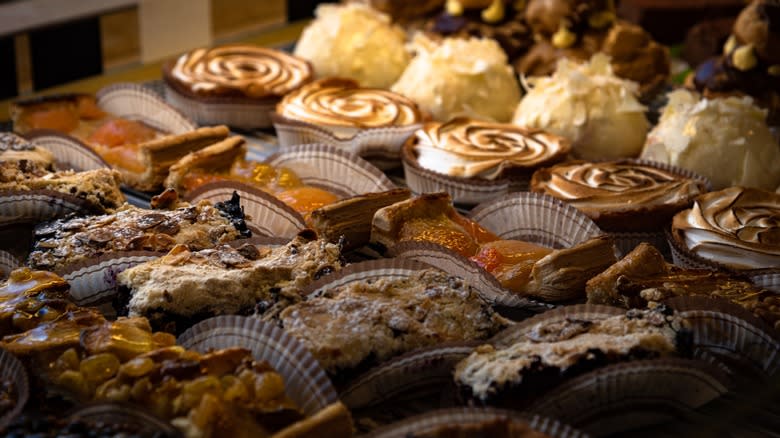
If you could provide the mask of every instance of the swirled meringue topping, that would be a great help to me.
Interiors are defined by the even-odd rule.
[[[516,125],[485,122],[467,118],[456,118],[446,123],[429,123],[415,133],[416,139],[415,151],[418,163],[423,168],[452,176],[465,177],[476,177],[493,181],[508,167],[516,167],[530,169],[548,164],[564,157],[570,150],[569,142],[561,137],[539,130],[527,129]]]
[[[689,250],[703,258],[737,269],[780,268],[780,194],[757,189],[738,187],[731,187],[720,191],[704,194],[696,199],[692,208],[678,213],[673,220],[672,227],[675,235]]]
[[[605,212],[621,212],[667,205],[688,204],[698,195],[706,191],[704,182],[681,176],[663,169],[626,160],[606,162],[572,162],[560,164],[547,169],[541,169],[534,174],[531,184],[533,189],[566,201],[592,217]]]
[[[339,78],[325,78],[306,85],[295,91],[286,95],[277,106],[277,114],[288,118],[317,125],[341,126],[363,128],[372,128],[410,125],[421,122],[422,117],[416,103],[398,94],[382,89],[360,87],[356,81]]]
[[[299,87],[310,80],[313,74],[311,66],[307,61],[277,50],[247,45],[231,45],[212,48],[197,49],[180,56],[171,70],[170,76],[194,93],[210,95],[234,95],[238,93],[254,98],[281,96]]]

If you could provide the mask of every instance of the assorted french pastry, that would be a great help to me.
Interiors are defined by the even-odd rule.
[[[768,333],[780,327],[780,145],[771,130],[780,109],[780,5],[774,0],[754,0],[740,13],[720,56],[703,64],[690,79],[692,88],[671,91],[658,123],[652,128],[641,100],[654,96],[669,80],[670,54],[641,27],[619,20],[612,0],[358,0],[319,6],[292,54],[244,44],[191,50],[166,63],[162,76],[170,91],[197,104],[264,104],[278,134],[324,132],[341,144],[361,137],[389,150],[389,133],[403,137],[400,159],[431,180],[448,181],[477,189],[507,179],[512,190],[529,190],[527,205],[516,207],[517,195],[500,196],[469,214],[455,208],[452,193],[410,187],[348,197],[304,183],[294,171],[249,159],[247,141],[219,125],[177,135],[102,111],[90,95],[71,95],[15,103],[11,113],[17,134],[49,128],[82,140],[114,168],[80,172],[57,168],[55,154],[16,135],[0,132],[0,202],[13,202],[31,192],[73,196],[96,207],[86,215],[72,214],[35,225],[30,249],[19,261],[0,251],[0,267],[7,278],[0,286],[0,372],[6,372],[6,353],[20,359],[30,376],[31,400],[75,405],[98,401],[127,402],[125,410],[146,409],[187,437],[243,436],[294,437],[352,435],[352,416],[333,388],[301,388],[301,382],[283,377],[287,361],[307,356],[297,373],[317,372],[324,383],[346,384],[372,366],[394,366],[360,378],[391,377],[433,347],[454,348],[443,362],[429,356],[423,380],[442,370],[458,396],[449,402],[517,408],[594,370],[691,357],[694,326],[667,299],[711,297],[738,304],[736,312],[721,301],[712,306],[730,316],[712,324],[748,321]],[[210,182],[247,183],[274,195],[305,217],[307,229],[250,242],[252,221],[238,195],[219,203],[178,201]],[[257,360],[255,350],[222,345],[207,353],[177,345],[173,334],[203,326],[205,320],[219,330],[231,320],[266,324],[299,344],[278,351],[279,365]],[[578,243],[541,244],[528,230],[494,231],[476,220],[489,208],[491,218],[521,228],[537,206],[552,230]],[[148,209],[126,204],[119,183],[147,191],[166,189]],[[101,308],[83,306],[79,289],[96,282],[109,284],[94,298]],[[644,242],[618,260],[620,234],[641,235]],[[633,382],[630,372],[619,378],[601,373],[607,384]],[[371,387],[363,396],[383,398],[392,388]],[[0,237],[14,217],[6,212],[0,219]],[[498,290],[508,302],[522,302],[515,308],[489,295]],[[328,407],[312,415],[309,404],[325,401]],[[729,355],[722,368],[738,374]],[[109,307],[120,316],[109,320],[101,311]],[[773,333],[755,345],[773,345]],[[672,257],[647,233],[657,234]],[[527,313],[556,308],[527,320]],[[425,31],[411,35],[401,25]],[[297,403],[301,390],[310,401]]]

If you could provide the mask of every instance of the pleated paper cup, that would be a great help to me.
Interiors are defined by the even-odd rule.
[[[22,266],[22,262],[14,255],[6,251],[0,249],[0,280],[6,279],[12,271]]]
[[[441,403],[447,400],[454,403],[455,399],[455,388],[452,376],[456,364],[467,356],[482,342],[478,341],[451,343],[416,350],[394,358],[366,372],[349,383],[340,393],[341,400],[352,410],[364,409],[372,407],[387,405],[388,409],[399,400],[422,399],[428,402],[428,409],[442,407]]]
[[[542,302],[524,297],[503,288],[495,277],[475,262],[455,252],[437,244],[426,242],[403,242],[396,245],[390,250],[389,254],[398,258],[412,260],[423,263],[464,279],[478,292],[481,297],[494,306],[504,315],[513,319],[523,319],[531,315],[549,310],[555,306],[551,304]]]
[[[777,376],[780,369],[780,336],[778,332],[744,308],[727,300],[698,296],[671,298],[663,303],[679,312],[686,322],[692,333],[691,346],[693,356],[715,363],[723,363],[733,375],[749,378],[772,378]]]
[[[143,409],[139,406],[124,402],[97,402],[81,406],[70,412],[66,419],[68,423],[78,422],[82,423],[90,430],[99,429],[106,426],[113,426],[120,429],[121,433],[131,436],[143,436],[165,438],[179,438],[183,435],[170,423]]]
[[[6,225],[42,222],[70,215],[77,216],[99,214],[104,212],[102,208],[86,200],[70,194],[44,189],[34,190],[0,190],[0,225]]]
[[[479,205],[473,209],[469,217],[502,239],[521,240],[554,249],[569,248],[605,233],[587,216],[575,208],[552,197],[536,193],[522,192],[508,195]]]
[[[130,83],[118,83],[103,88],[96,93],[96,103],[103,110],[113,115],[134,120],[138,120],[160,131],[170,134],[182,134],[196,129],[197,125],[176,109],[167,103],[153,91],[141,85]]]
[[[15,402],[14,406],[0,417],[0,430],[4,430],[23,410],[29,398],[30,392],[30,387],[27,373],[21,361],[6,350],[0,349],[0,378],[10,383],[12,400]]]
[[[166,101],[189,118],[202,125],[217,125],[222,124],[245,130],[268,128],[272,126],[270,115],[274,110],[279,99],[254,99],[233,97],[233,98],[218,97],[204,98],[194,98],[178,91],[173,87],[166,84],[164,91]]]
[[[166,252],[138,251],[128,251],[126,252],[116,252],[93,258],[78,261],[63,268],[59,273],[71,286],[70,291],[73,301],[80,306],[97,306],[111,302],[116,296],[117,292],[116,275],[129,268],[163,256]]]
[[[675,419],[710,402],[727,393],[732,385],[731,380],[716,367],[702,361],[685,359],[650,359],[610,365],[585,374],[568,381],[538,398],[531,405],[529,410],[540,415],[556,418],[595,436],[604,436],[652,425]]]
[[[403,165],[405,179],[408,186],[415,194],[442,192],[449,193],[454,203],[471,206],[500,197],[509,193],[512,183],[507,177],[494,180],[487,180],[475,178],[456,177],[425,169],[419,165],[413,149],[412,136],[404,145],[401,150],[401,157]]]
[[[453,436],[462,437],[523,436],[531,430],[557,438],[585,438],[586,434],[556,420],[544,417],[506,410],[487,408],[452,408],[433,411],[403,420],[375,431],[367,436],[373,438],[412,438],[416,436]]]
[[[400,166],[400,152],[403,144],[423,124],[418,124],[396,127],[356,129],[356,133],[348,137],[340,137],[326,127],[290,119],[273,112],[271,116],[281,147],[285,148],[297,145],[315,143],[332,145],[340,149],[356,154],[370,162],[380,169],[390,169]]]
[[[306,144],[286,148],[276,153],[267,159],[266,163],[276,168],[284,167],[293,171],[301,180],[304,184],[321,188],[344,197],[387,191],[396,188],[395,184],[379,169],[357,155],[331,145],[323,144]]]
[[[205,199],[212,204],[230,199],[234,193],[239,193],[241,200],[241,205],[246,217],[246,221],[253,233],[265,236],[292,238],[300,231],[306,227],[305,221],[300,214],[278,199],[254,186],[234,181],[222,181],[204,184],[187,194],[186,200],[194,204]]]
[[[279,373],[284,377],[287,395],[299,406],[307,416],[312,416],[338,401],[338,396],[325,372],[314,357],[298,340],[275,325],[255,318],[231,315],[214,317],[198,323],[183,333],[178,339],[178,345],[203,353],[213,350],[235,347],[245,348],[251,351],[255,360],[266,361]]]
[[[94,150],[80,141],[70,136],[55,131],[47,130],[34,130],[25,135],[34,145],[46,149],[52,153],[54,157],[56,166],[59,170],[67,170],[84,171],[110,167]]]

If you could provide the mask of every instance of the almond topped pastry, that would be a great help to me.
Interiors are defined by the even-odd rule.
[[[25,134],[35,130],[47,129],[70,135],[88,145],[108,163],[122,172],[125,183],[140,190],[151,191],[160,187],[168,171],[168,167],[185,154],[225,138],[228,133],[227,127],[208,127],[178,134],[169,133],[140,121],[116,116],[105,112],[98,107],[93,96],[87,95],[48,96],[37,100],[16,102],[12,105],[11,113],[15,132]]]
[[[112,212],[126,201],[120,190],[121,181],[119,172],[105,168],[79,172],[71,170],[56,170],[53,156],[50,151],[36,146],[24,139],[12,133],[0,133],[0,191],[20,192],[49,190],[83,199],[94,213]]]
[[[690,205],[695,197],[707,190],[703,181],[654,164],[624,160],[605,162],[587,162],[579,161],[562,163],[552,167],[538,170],[533,176],[531,183],[532,190],[558,198],[578,208],[605,230],[637,231],[658,228],[667,223],[674,214]]]
[[[421,123],[423,116],[415,103],[402,95],[378,88],[362,88],[355,80],[339,78],[325,78],[306,85],[291,93],[287,94],[277,106],[276,115],[283,119],[311,124],[327,130],[339,138],[347,138],[353,136],[362,129],[406,126]]]
[[[78,261],[122,251],[167,251],[180,243],[194,250],[208,248],[252,235],[245,223],[237,195],[232,200],[211,205],[205,200],[195,205],[179,204],[168,210],[148,210],[126,204],[112,214],[98,216],[67,218],[41,224],[36,227],[34,247],[28,258],[29,265],[38,269],[58,271]]]
[[[672,224],[672,242],[677,247],[715,265],[733,269],[755,269],[780,267],[780,194],[763,190],[738,187],[731,187],[720,191],[704,194],[696,198],[692,208],[682,211],[674,216]]]

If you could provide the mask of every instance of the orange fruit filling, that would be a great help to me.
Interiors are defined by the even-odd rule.
[[[141,122],[119,118],[106,121],[90,134],[87,140],[90,144],[96,144],[111,147],[115,147],[130,144],[137,144],[152,140],[156,137],[157,131]]]
[[[33,129],[49,129],[68,134],[79,126],[79,114],[70,106],[55,106],[57,107],[44,108],[27,114],[23,123]]]
[[[553,251],[550,249],[526,242],[517,240],[499,240],[483,244],[475,255],[471,259],[495,276],[502,286],[513,291],[521,291],[530,279],[531,270],[536,262]]]
[[[298,212],[305,216],[309,214],[313,211],[319,208],[332,203],[339,199],[336,195],[328,191],[319,188],[308,186],[302,186],[300,187],[288,189],[278,193],[275,196]]]

